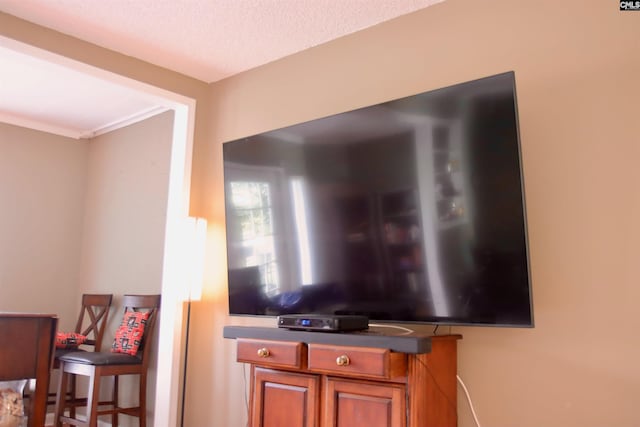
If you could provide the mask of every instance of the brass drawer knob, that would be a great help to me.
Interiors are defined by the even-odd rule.
[[[346,355],[342,355],[336,358],[336,364],[339,366],[348,366],[350,362],[350,361],[349,357]]]
[[[257,350],[257,355],[262,358],[266,358],[270,356],[270,353],[268,349],[266,348],[261,348]]]

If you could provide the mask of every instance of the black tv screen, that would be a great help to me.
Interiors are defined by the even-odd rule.
[[[231,315],[334,314],[358,314],[381,322],[414,322],[455,325],[533,326],[532,304],[514,72],[507,72],[223,143],[229,302]]]

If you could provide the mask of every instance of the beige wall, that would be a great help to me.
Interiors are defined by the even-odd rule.
[[[0,310],[56,313],[60,320],[59,330],[70,330],[75,326],[81,293],[114,293],[113,307],[104,338],[104,349],[108,349],[122,315],[121,300],[125,293],[144,294],[161,293],[169,172],[174,114],[170,111],[141,122],[89,140],[80,141],[14,126],[0,124],[0,224]],[[149,422],[153,423],[157,357],[151,360],[148,387]],[[126,378],[122,380],[121,401],[136,401],[137,386]],[[138,425],[129,420],[123,416],[122,425]]]
[[[133,125],[97,137],[88,142],[89,151],[86,184],[87,190],[80,275],[80,286],[85,291],[110,290],[119,295],[133,290],[140,293],[160,292],[163,252],[173,121],[173,112],[169,111]]]
[[[176,149],[176,143],[172,147],[176,161],[171,164],[173,178],[170,193],[171,226],[175,229],[179,216],[187,215],[189,199],[191,145],[193,141],[209,141],[209,98],[208,86],[203,82],[125,55],[121,54],[34,24],[4,13],[0,12],[0,36],[67,58],[66,65],[72,62],[85,72],[141,90],[152,89],[152,94],[189,106],[189,120],[186,152],[187,160],[180,159],[180,149]],[[182,338],[183,306],[175,295],[176,291],[170,290],[170,296],[165,292],[168,288],[163,288],[163,307],[161,311],[159,329],[166,331],[160,338],[157,382],[156,407],[155,427],[172,426],[177,418],[178,392],[180,385]],[[170,286],[163,275],[163,284]],[[185,168],[184,177],[180,168]],[[166,207],[161,213],[167,213]]]
[[[640,425],[634,404],[640,389],[640,371],[636,367],[640,349],[635,339],[639,324],[634,304],[640,293],[636,243],[639,239],[640,196],[634,185],[640,178],[634,164],[640,151],[632,128],[640,95],[640,59],[633,47],[640,33],[639,14],[618,12],[616,2],[592,0],[581,2],[485,0],[449,0],[444,3],[268,65],[210,86],[180,75],[25,22],[0,13],[0,34],[197,100],[192,192],[192,213],[209,219],[208,263],[203,301],[196,304],[193,311],[186,426],[240,427],[246,413],[242,367],[234,362],[233,343],[221,338],[222,325],[230,321],[256,324],[253,320],[227,319],[224,271],[221,141],[511,69],[517,77],[529,221],[536,329],[453,328],[465,336],[460,344],[459,373],[469,386],[481,421],[491,427]],[[461,392],[458,400],[461,427],[474,425]]]
[[[30,311],[60,314],[60,328],[73,328],[77,315],[77,291],[84,205],[86,187],[85,182],[88,151],[87,145],[76,140],[0,123],[0,310],[15,311]],[[73,313],[73,319],[61,315]]]
[[[169,111],[133,125],[97,137],[87,142],[89,150],[86,183],[87,191],[84,218],[79,287],[82,292],[114,294],[114,309],[109,320],[104,339],[106,347],[113,341],[115,331],[122,317],[122,294],[156,294],[162,292],[162,276],[170,159],[174,113]],[[149,373],[147,406],[149,415],[148,422],[153,426],[157,359],[156,351],[152,351]],[[121,401],[137,401],[137,382],[124,377],[121,387]],[[121,416],[123,425],[137,425],[137,420]],[[156,350],[159,342],[155,338],[153,346]]]
[[[211,221],[205,299],[194,308],[187,393],[187,426],[244,426],[246,408],[242,370],[234,361],[233,343],[221,339],[223,325],[229,322],[255,324],[255,320],[228,319],[224,272],[221,142],[354,108],[508,70],[516,72],[527,202],[536,325],[534,329],[455,327],[453,331],[465,335],[459,346],[459,373],[469,387],[481,424],[494,427],[560,426],[565,427],[640,426],[637,401],[640,390],[640,349],[635,301],[640,297],[638,252],[640,203],[638,157],[637,113],[640,96],[640,57],[633,45],[640,38],[640,14],[619,12],[617,2],[592,0],[584,2],[485,0],[451,0],[211,85],[213,140],[197,142],[193,177],[192,212]],[[458,393],[459,426],[469,427],[474,424],[462,392]]]

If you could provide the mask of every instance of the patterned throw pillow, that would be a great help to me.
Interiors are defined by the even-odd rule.
[[[57,332],[56,337],[56,348],[65,349],[72,349],[77,347],[82,344],[86,341],[87,337],[78,333],[73,332],[69,333],[61,332]]]
[[[146,324],[149,316],[149,312],[135,312],[133,311],[125,313],[121,324],[116,332],[114,341],[110,352],[119,353],[123,353],[135,356],[141,343],[143,337]]]

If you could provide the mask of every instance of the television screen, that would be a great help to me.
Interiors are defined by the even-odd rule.
[[[533,326],[533,319],[514,72],[507,72],[223,143],[228,265],[229,307],[231,315],[334,314],[358,314],[383,322],[419,322],[442,324]]]

